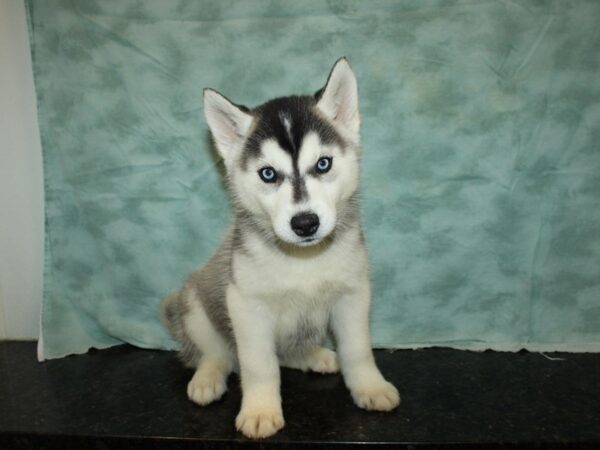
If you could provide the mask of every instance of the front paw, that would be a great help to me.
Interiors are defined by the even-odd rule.
[[[389,411],[397,407],[400,402],[400,396],[398,390],[390,383],[384,380],[373,383],[367,383],[352,389],[351,393],[355,403],[359,407],[367,410],[382,411]]]
[[[280,408],[259,407],[255,408],[249,407],[241,410],[236,419],[236,426],[237,430],[243,433],[246,437],[255,439],[258,438],[265,438],[273,435],[284,426],[285,422]]]

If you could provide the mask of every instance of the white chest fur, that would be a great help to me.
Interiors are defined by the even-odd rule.
[[[367,257],[365,247],[361,244],[358,230],[350,230],[329,245],[320,248],[310,247],[289,252],[279,247],[269,245],[258,238],[249,235],[246,242],[249,251],[234,251],[233,266],[233,277],[241,295],[259,298],[268,303],[274,303],[274,307],[281,304],[281,295],[295,293],[290,298],[292,302],[301,301],[300,297],[312,298],[318,295],[322,295],[324,290],[333,291],[351,289],[363,280],[367,272]]]
[[[280,353],[293,353],[307,346],[318,344],[323,338],[327,328],[329,313],[334,302],[366,279],[367,271],[367,255],[360,239],[358,230],[350,230],[339,239],[322,248],[308,248],[298,252],[287,252],[283,249],[270,247],[258,238],[248,238],[246,243],[249,251],[235,253],[233,264],[233,273],[235,282],[241,296],[253,301],[258,301],[269,313],[274,322],[277,347]]]

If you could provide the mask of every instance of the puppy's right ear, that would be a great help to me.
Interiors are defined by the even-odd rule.
[[[329,75],[326,85],[314,95],[317,101],[317,106],[334,124],[343,128],[351,133],[357,141],[359,138],[360,120],[357,83],[356,78],[347,59],[344,56],[336,61]]]
[[[253,118],[248,109],[243,106],[235,105],[217,91],[208,88],[204,90],[204,110],[205,116],[219,152],[227,164],[231,159],[235,152],[239,150],[250,130]]]

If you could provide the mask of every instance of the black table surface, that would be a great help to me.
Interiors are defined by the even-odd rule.
[[[0,342],[0,448],[129,448],[337,448],[360,446],[448,447],[575,447],[600,448],[600,354],[470,352],[439,348],[422,350],[376,351],[377,362],[385,376],[399,388],[402,398],[401,406],[392,413],[365,412],[354,405],[340,375],[319,375],[282,369],[282,391],[285,428],[273,437],[262,441],[250,441],[234,430],[234,420],[241,402],[238,376],[231,376],[224,399],[206,407],[198,407],[186,398],[186,386],[193,372],[182,367],[172,352],[142,350],[126,345],[42,363],[36,361],[35,342]]]

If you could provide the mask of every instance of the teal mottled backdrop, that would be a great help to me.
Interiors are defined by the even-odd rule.
[[[226,196],[201,109],[202,87],[215,87],[236,102],[253,106],[273,96],[312,92],[321,87],[334,60],[347,54],[359,79],[364,152],[362,180],[363,208],[375,292],[371,329],[376,347],[446,345],[464,348],[600,350],[600,1],[499,1],[287,1],[33,0],[27,1],[44,157],[46,200],[46,258],[42,334],[46,358],[127,342],[144,347],[170,348],[173,344],[158,321],[159,300],[215,249],[230,219]]]

